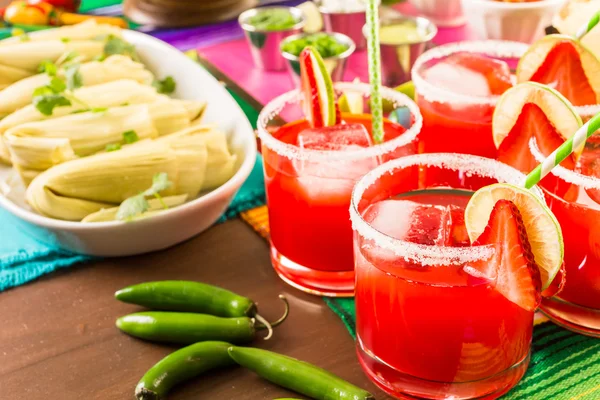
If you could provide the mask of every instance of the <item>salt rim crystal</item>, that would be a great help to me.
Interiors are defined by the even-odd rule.
[[[600,104],[594,104],[596,105],[574,106],[574,107],[579,116],[583,119],[584,123],[592,117],[600,113]]]
[[[440,88],[426,81],[422,76],[420,71],[426,64],[433,60],[442,59],[459,52],[466,52],[482,54],[498,58],[520,58],[529,48],[528,44],[513,41],[491,40],[483,41],[469,41],[453,43],[438,46],[422,54],[414,63],[411,73],[414,84],[419,95],[429,101],[444,102],[455,104],[478,105],[484,105],[495,106],[500,97],[499,95],[484,97],[460,94]]]
[[[393,89],[382,87],[381,94],[384,99],[393,102],[394,107],[406,106],[414,118],[414,124],[397,138],[366,148],[350,151],[329,151],[323,150],[301,149],[297,146],[280,141],[271,135],[266,129],[268,122],[278,115],[287,104],[298,104],[301,99],[300,89],[296,89],[279,96],[266,105],[258,116],[258,135],[263,144],[280,155],[291,160],[297,160],[317,162],[346,161],[353,161],[362,159],[382,156],[410,143],[415,141],[422,127],[423,121],[419,108],[409,97]],[[343,92],[350,91],[366,96],[370,96],[370,85],[365,83],[334,82],[334,90]]]
[[[600,179],[584,175],[570,170],[559,165],[556,165],[549,173],[565,181],[572,184],[583,187],[585,189],[600,189]],[[536,161],[541,162],[546,158],[538,147],[535,137],[532,137],[529,143],[530,150]]]
[[[494,253],[494,246],[490,245],[465,247],[433,246],[413,243],[391,237],[377,230],[364,220],[357,207],[366,190],[373,185],[385,174],[393,174],[394,170],[415,166],[441,167],[452,171],[463,171],[466,176],[477,176],[494,178],[501,182],[508,183],[518,186],[524,181],[525,175],[512,167],[495,160],[471,155],[443,153],[433,153],[408,156],[393,160],[379,166],[360,179],[353,190],[350,209],[350,217],[353,229],[365,239],[373,241],[375,245],[389,251],[408,262],[414,262],[423,266],[446,266],[451,265],[460,266],[466,263],[489,259]],[[530,190],[545,204],[543,194],[539,187],[535,186]]]

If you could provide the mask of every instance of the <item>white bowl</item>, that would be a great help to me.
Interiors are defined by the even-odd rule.
[[[489,0],[462,0],[462,7],[468,22],[480,39],[509,40],[531,43],[544,35],[544,29],[551,24],[554,16],[566,2],[566,0],[542,0],[533,2],[517,3],[500,2]]]
[[[440,27],[451,27],[463,25],[466,21],[462,9],[460,0],[410,0],[414,7],[422,14]]]
[[[32,211],[24,201],[24,188],[17,188],[5,196],[0,193],[0,206],[15,216],[10,223],[15,223],[38,240],[78,253],[97,256],[129,256],[164,249],[186,240],[205,230],[218,220],[252,170],[256,157],[256,144],[254,132],[242,110],[219,82],[191,59],[173,47],[148,35],[133,31],[124,31],[124,38],[134,44],[144,64],[160,79],[171,74],[177,83],[176,98],[206,100],[208,104],[204,117],[204,122],[213,123],[227,133],[230,149],[239,156],[238,170],[232,178],[220,187],[189,202],[154,217],[129,223],[117,222],[90,223],[86,224],[53,219],[42,216]],[[0,165],[0,180],[3,181],[14,174],[12,168]]]

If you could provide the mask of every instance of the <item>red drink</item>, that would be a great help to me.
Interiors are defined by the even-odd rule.
[[[492,117],[498,97],[513,85],[509,67],[527,50],[527,45],[510,42],[486,42],[458,43],[440,46],[425,53],[417,60],[412,72],[416,88],[417,101],[424,119],[423,130],[419,138],[419,151],[428,153],[439,152],[466,153],[492,158],[496,158],[496,150],[493,140],[491,128]]]
[[[522,377],[528,365],[534,314],[510,301],[495,289],[493,281],[477,271],[491,260],[494,249],[490,246],[471,246],[464,223],[464,209],[473,191],[497,181],[516,183],[522,176],[510,168],[495,161],[441,154],[412,156],[390,162],[369,174],[358,183],[354,193],[351,214],[355,231],[357,339],[358,354],[363,369],[384,390],[393,396],[438,399],[496,398],[511,389]]]
[[[273,116],[273,109],[278,109],[279,116],[300,116],[299,110],[294,111],[290,104],[298,108],[298,103],[292,103],[298,96],[293,92],[287,94],[286,109],[277,105],[281,98],[275,100],[267,106],[259,118],[270,224],[272,260],[274,267],[282,279],[296,287],[315,294],[337,296],[352,295],[354,291],[354,265],[352,251],[352,231],[348,212],[352,188],[359,178],[384,161],[416,152],[416,136],[419,130],[420,117],[416,106],[407,99],[388,89],[384,91],[384,97],[399,105],[406,102],[416,122],[408,131],[399,124],[388,121],[384,124],[385,144],[373,146],[370,142],[371,115],[343,115],[344,125],[324,130],[312,130],[304,119],[288,124],[280,124]],[[368,97],[369,85],[339,84],[335,87],[356,90]],[[360,128],[366,132],[361,137]],[[266,116],[270,116],[270,121],[265,121]]]
[[[541,309],[556,323],[572,330],[592,336],[600,337],[600,170],[600,137],[594,136],[588,140],[586,147],[574,171],[558,166],[540,183],[544,188],[547,202],[560,224],[563,232],[565,251],[566,280],[564,290],[552,299],[544,299]],[[534,141],[532,148],[535,159],[543,159],[542,155]]]

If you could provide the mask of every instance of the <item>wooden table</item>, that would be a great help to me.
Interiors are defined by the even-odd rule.
[[[0,399],[7,400],[111,400],[132,399],[135,385],[147,369],[171,351],[172,347],[149,343],[129,337],[116,329],[113,322],[120,316],[140,309],[135,306],[120,303],[113,299],[113,293],[124,286],[150,280],[178,279],[197,280],[222,286],[250,297],[259,303],[261,313],[272,319],[277,318],[283,309],[276,296],[282,292],[288,297],[291,307],[290,317],[276,332],[274,338],[267,342],[257,339],[255,345],[296,357],[321,366],[370,391],[379,399],[387,398],[372,385],[361,371],[354,350],[354,343],[341,322],[322,300],[290,288],[276,276],[270,264],[267,243],[242,221],[236,219],[217,225],[194,239],[166,251],[136,257],[109,259],[68,269],[27,285],[0,294]],[[208,374],[177,389],[169,399],[269,400],[293,395],[262,380],[248,370],[235,369]]]

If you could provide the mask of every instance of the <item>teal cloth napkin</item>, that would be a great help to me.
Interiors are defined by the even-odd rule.
[[[40,241],[29,235],[23,227],[23,222],[5,210],[0,209],[0,291],[21,285],[64,267],[68,267],[95,259],[94,258],[62,250],[56,246]],[[235,217],[242,211],[264,204],[264,182],[262,168],[262,158],[258,155],[256,163],[249,177],[235,197],[232,203],[219,222]],[[48,238],[48,242],[52,242],[52,238]],[[38,235],[43,235],[41,230]]]

